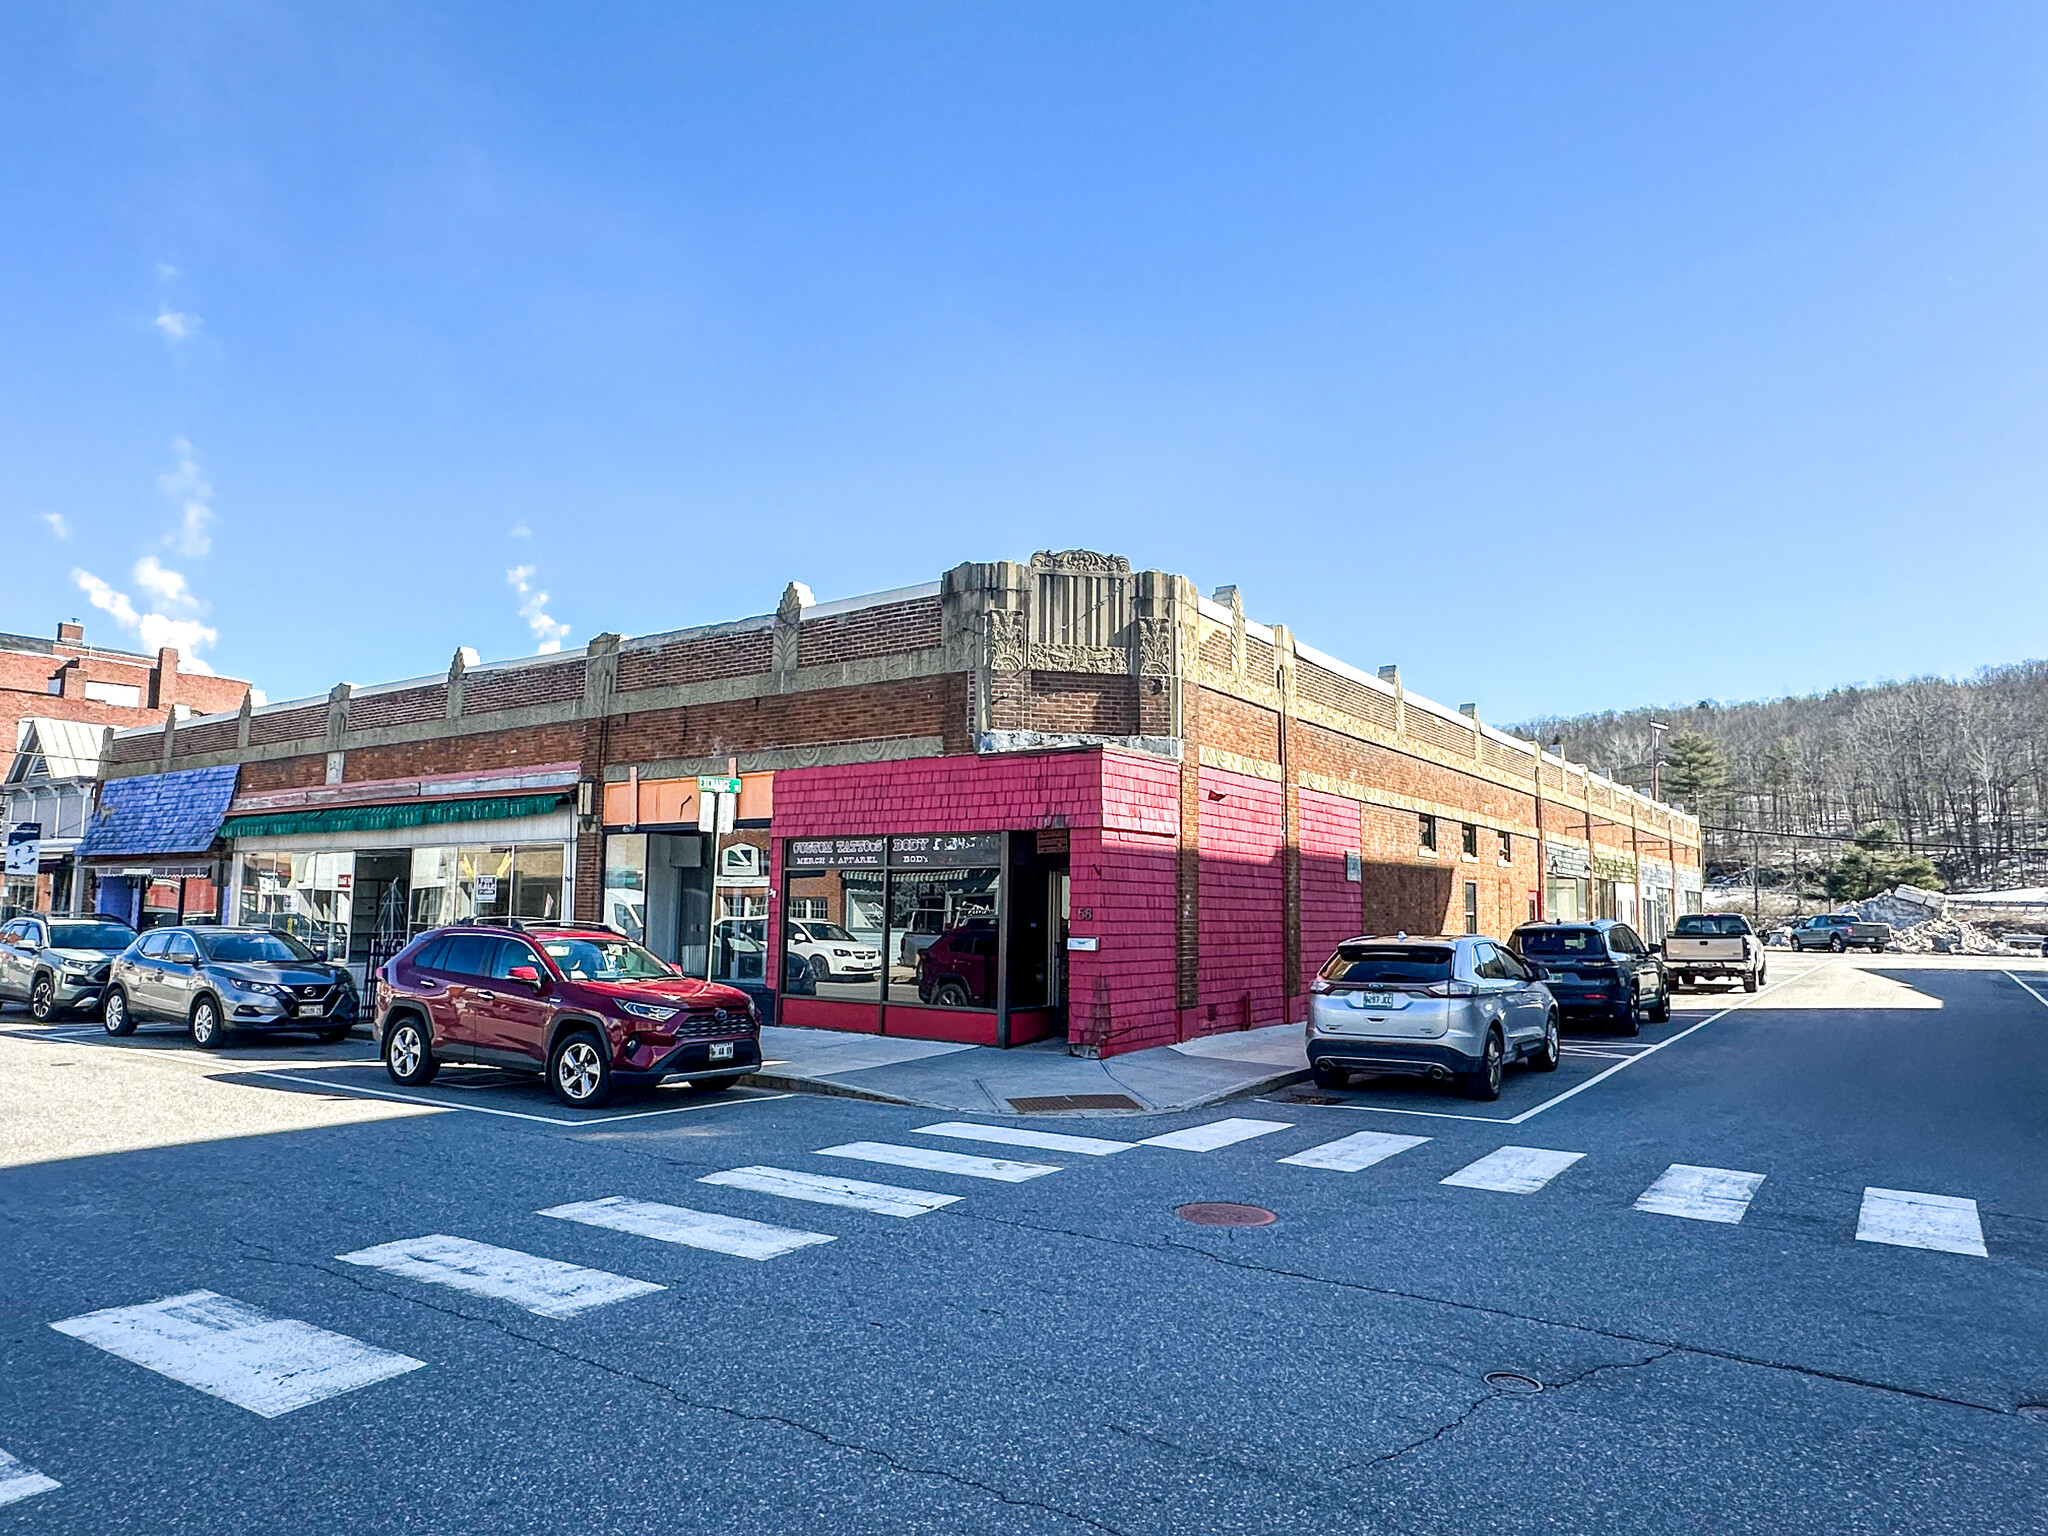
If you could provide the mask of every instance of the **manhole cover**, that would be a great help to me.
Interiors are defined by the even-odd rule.
[[[2048,1422],[2048,1403],[2026,1403],[2018,1406],[2016,1411],[2020,1416],[2037,1421]]]
[[[1499,1391],[1512,1393],[1531,1394],[1540,1392],[1542,1388],[1540,1381],[1519,1373],[1509,1372],[1492,1372],[1484,1377],[1486,1384]]]
[[[1219,1203],[1192,1203],[1177,1207],[1177,1215],[1195,1224],[1224,1227],[1248,1227],[1272,1224],[1278,1219],[1275,1212],[1265,1208],[1243,1204]]]
[[[1106,1110],[1139,1111],[1144,1107],[1129,1096],[1121,1094],[1079,1094],[1012,1098],[1008,1101],[1012,1109],[1019,1113],[1050,1113],[1079,1110]]]

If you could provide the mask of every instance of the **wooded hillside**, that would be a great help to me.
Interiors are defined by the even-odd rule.
[[[1780,876],[1834,860],[1857,832],[1890,822],[1907,850],[1926,854],[1952,887],[2040,884],[2048,866],[2048,662],[2030,661],[1983,670],[1967,680],[1920,679],[1761,702],[1647,708],[1572,718],[1542,718],[1512,728],[1646,791],[1651,788],[1652,720],[1670,727],[1659,749],[1663,797],[1698,809],[1710,829],[1708,859],[1726,871],[1746,869],[1754,848],[1766,870]]]

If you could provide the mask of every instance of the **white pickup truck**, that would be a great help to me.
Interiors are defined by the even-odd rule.
[[[1732,913],[1687,914],[1678,918],[1663,943],[1666,961],[1674,989],[1690,988],[1705,980],[1739,980],[1746,992],[1756,992],[1766,981],[1765,947],[1744,916]]]

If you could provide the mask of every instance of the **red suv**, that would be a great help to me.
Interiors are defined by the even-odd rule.
[[[600,925],[513,922],[459,924],[422,935],[380,969],[374,1031],[391,1080],[405,1087],[426,1085],[444,1063],[478,1063],[544,1074],[556,1097],[577,1108],[597,1107],[622,1086],[651,1086],[669,1077],[686,1077],[694,1090],[719,1092],[761,1065],[758,1016],[746,993],[689,977],[616,931]]]

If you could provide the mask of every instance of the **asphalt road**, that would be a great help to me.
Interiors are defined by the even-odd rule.
[[[934,1112],[815,1097],[661,1095],[582,1117],[491,1073],[449,1074],[417,1103],[335,1050],[260,1047],[201,1058],[171,1034],[114,1042],[8,1015],[0,1042],[0,1452],[0,1532],[360,1531],[1121,1533],[1266,1532],[2039,1532],[2048,1528],[2047,1408],[2048,1301],[2048,973],[2041,965],[1778,957],[1770,992],[1696,999],[1634,1043],[1577,1035],[1563,1071],[1515,1074],[1492,1106],[1401,1085],[1274,1095],[1184,1115],[973,1121],[1129,1142],[1242,1120],[1213,1150],[1146,1144],[1097,1154],[933,1134]],[[907,1216],[788,1198],[791,1173],[957,1198]],[[715,1227],[703,1241],[789,1250],[753,1259],[614,1228],[682,1220],[649,1207],[678,1207],[780,1229]],[[1198,1226],[1176,1213],[1189,1202],[1242,1202],[1277,1214],[1261,1227]],[[1004,1180],[922,1165],[941,1152],[1058,1169]],[[1506,1146],[1581,1157],[1497,1156],[1459,1185],[1442,1181]],[[432,1235],[514,1251],[510,1258],[452,1245],[382,1249]],[[494,1266],[513,1299],[458,1288]],[[228,1299],[125,1312],[202,1290]]]

